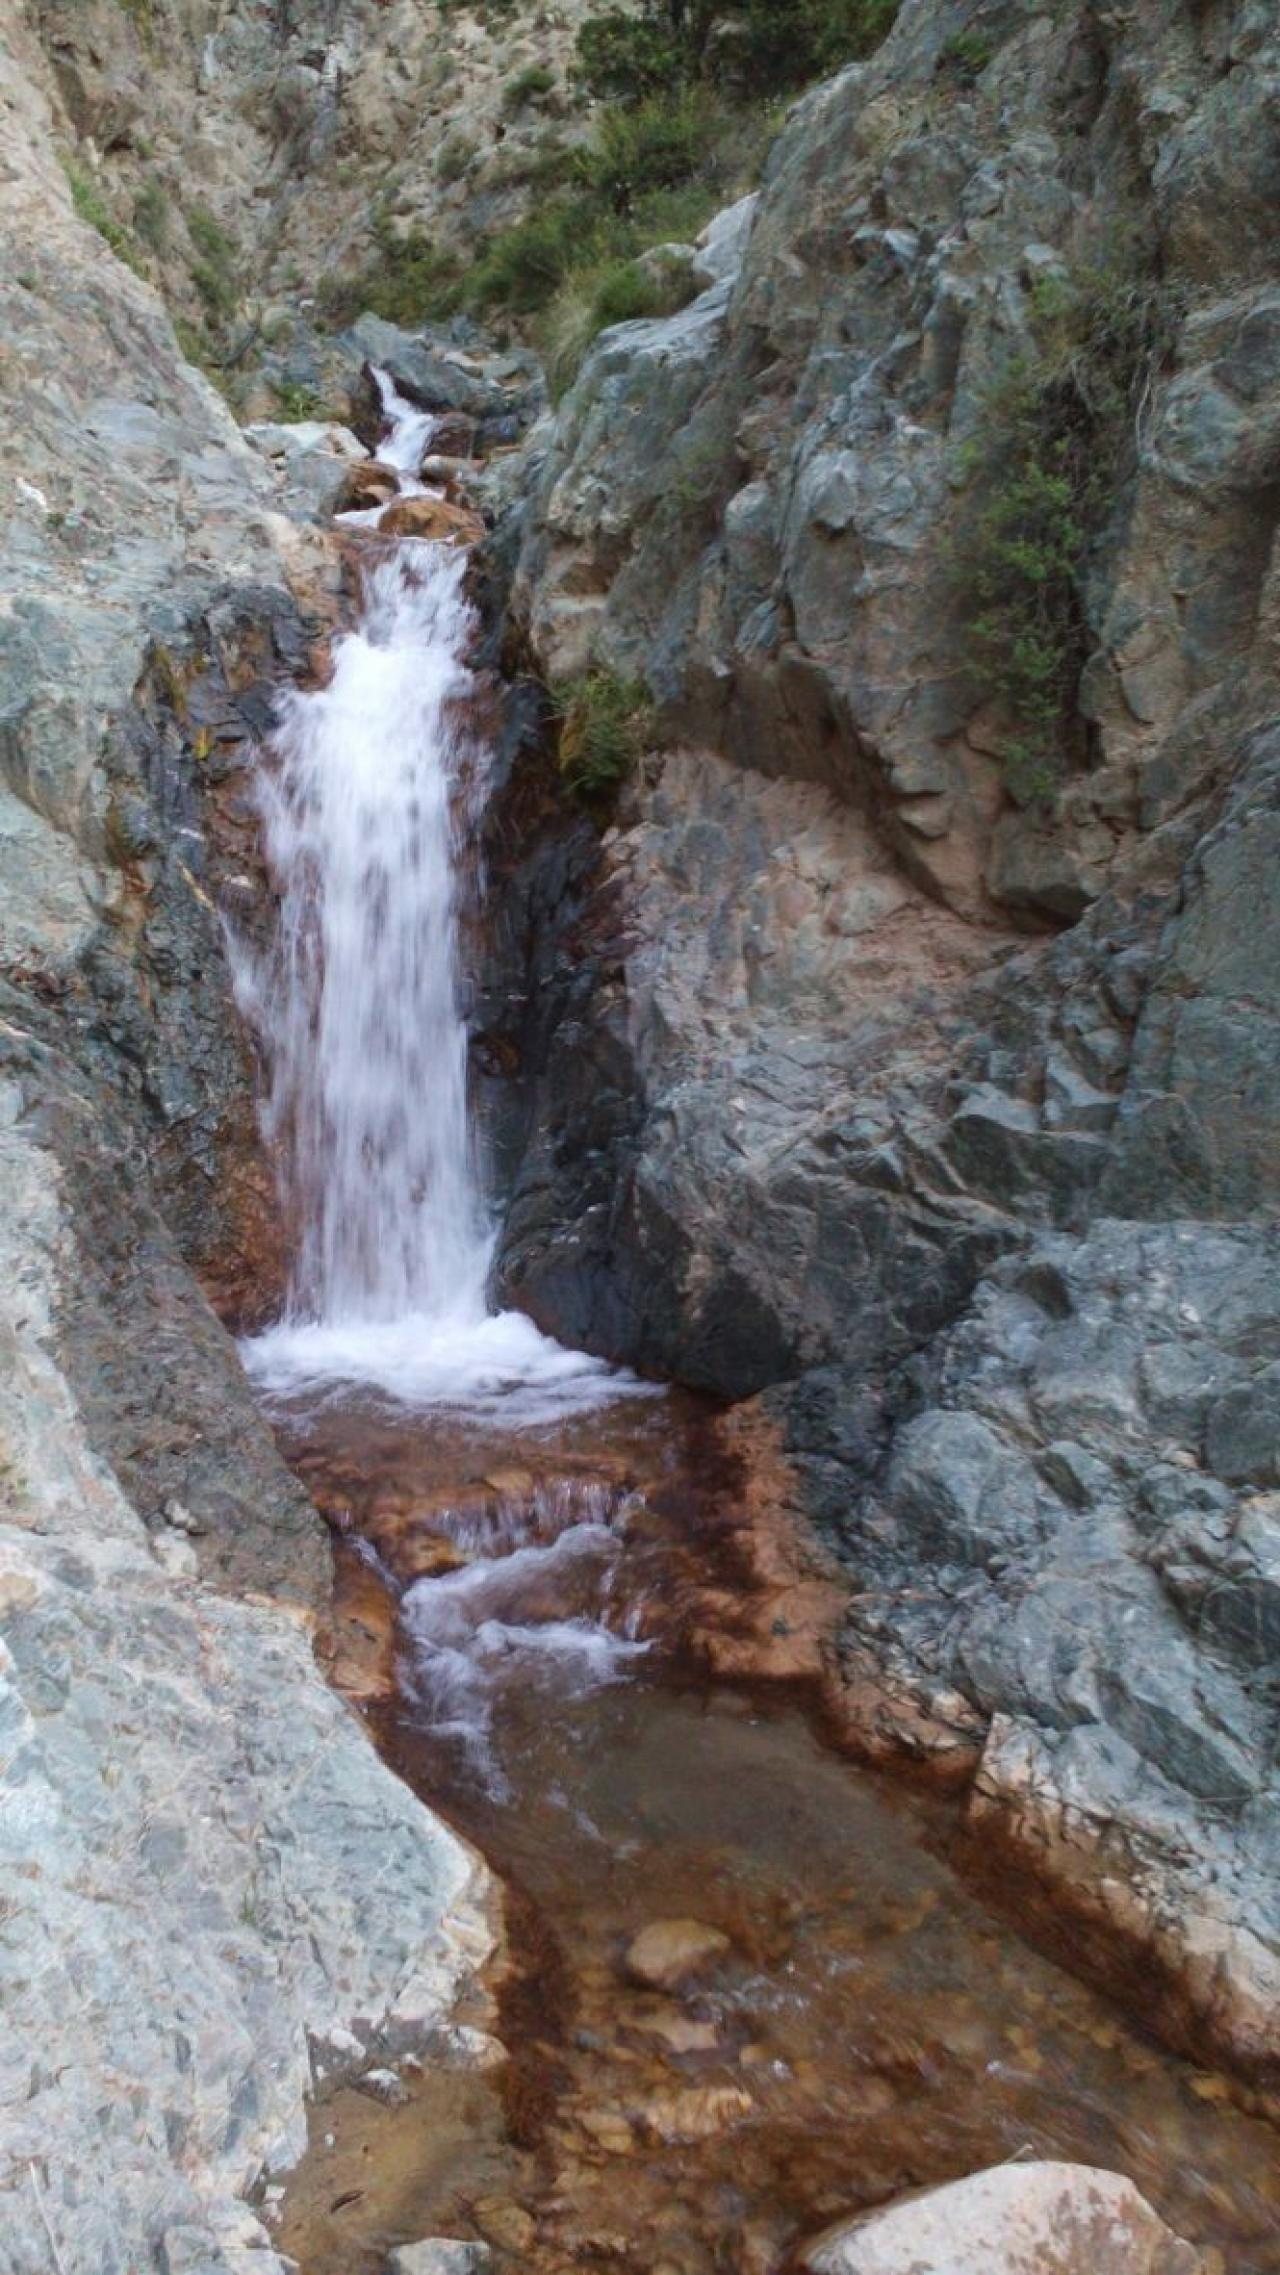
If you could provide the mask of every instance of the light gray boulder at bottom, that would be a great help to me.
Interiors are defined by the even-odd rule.
[[[388,2275],[485,2275],[491,2264],[491,2252],[484,2242],[432,2237],[393,2249],[387,2261]]]
[[[942,2187],[912,2194],[880,2209],[831,2227],[804,2249],[800,2262],[810,2275],[1198,2275],[1206,2264],[1195,2247],[1175,2236],[1127,2178],[1108,2171],[1067,2162],[1039,2161],[996,2166]]]

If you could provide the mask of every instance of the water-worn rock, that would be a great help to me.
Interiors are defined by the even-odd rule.
[[[440,2238],[427,2238],[411,2244],[399,2246],[390,2253],[387,2263],[388,2275],[484,2275],[491,2262],[491,2251],[483,2242]]]
[[[1129,2180],[1113,2172],[1069,2163],[1028,2162],[1007,2164],[907,2198],[834,2227],[802,2249],[799,2263],[813,2275],[1030,2275],[1140,2275],[1194,2275],[1206,2265],[1200,2253],[1173,2234]]]
[[[626,1971],[639,1983],[661,1991],[674,1992],[726,1956],[731,1947],[728,1936],[711,1926],[691,1918],[657,1920],[649,1923],[634,1937],[626,1952]]]
[[[218,898],[251,930],[265,904],[242,796],[246,746],[269,723],[272,679],[304,662],[309,634],[286,582],[289,548],[272,475],[208,384],[184,362],[156,296],[76,213],[54,146],[75,143],[58,94],[74,95],[75,52],[54,84],[31,31],[52,10],[5,16],[0,62],[4,139],[0,473],[8,509],[0,544],[4,675],[0,770],[0,1548],[0,1847],[5,1895],[0,2073],[0,2270],[128,2275],[143,2265],[208,2275],[268,2275],[282,2265],[243,2195],[303,2145],[304,2097],[320,2073],[427,2045],[492,1944],[485,1875],[477,1860],[381,1768],[359,1723],[320,1680],[310,1639],[330,1574],[322,1527],[255,1410],[231,1340],[188,1270],[188,1257],[213,1264],[257,1170],[251,1065],[233,1013]],[[131,18],[93,9],[108,44]]]

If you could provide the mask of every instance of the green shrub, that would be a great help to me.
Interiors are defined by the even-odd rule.
[[[323,322],[338,330],[366,311],[408,328],[452,314],[459,305],[459,266],[457,258],[416,229],[400,237],[386,215],[375,217],[374,233],[377,250],[367,269],[350,278],[332,275],[320,279],[316,289],[317,310]]]
[[[695,288],[686,268],[657,275],[625,256],[604,261],[598,268],[575,274],[553,304],[543,330],[542,345],[553,400],[559,400],[576,375],[588,347],[601,331],[619,323],[670,314],[686,303]]]
[[[476,155],[476,144],[468,136],[456,131],[447,135],[437,148],[434,163],[434,170],[438,179],[447,185],[461,178]]]
[[[955,570],[970,637],[969,671],[977,692],[994,702],[1008,723],[1005,769],[1010,793],[1022,803],[1050,796],[1081,737],[1075,702],[1089,641],[1083,586],[1089,562],[1132,460],[1136,419],[1152,372],[1168,349],[1174,315],[1169,296],[1145,267],[1138,239],[1121,238],[1071,275],[1042,278],[1031,293],[1030,345],[1005,368],[983,402],[978,433],[963,454],[959,471],[971,478],[972,500],[956,550]]]
[[[577,38],[573,77],[586,93],[601,101],[631,104],[670,90],[689,74],[690,60],[687,48],[657,12],[636,16],[614,9],[585,19]]]
[[[68,183],[74,209],[80,218],[93,227],[117,256],[133,267],[137,266],[127,230],[112,214],[96,184],[68,158],[62,158],[62,168]]]
[[[160,181],[154,175],[149,177],[139,189],[134,202],[133,223],[136,234],[157,255],[163,254],[168,242],[170,210],[168,197]]]
[[[990,62],[995,51],[992,41],[977,30],[969,29],[955,32],[944,44],[939,57],[939,69],[949,71],[962,85],[969,86],[975,83]]]
[[[554,72],[544,64],[532,64],[515,76],[506,85],[503,95],[503,107],[509,113],[517,112],[528,104],[548,95],[554,91],[556,83]]]
[[[631,106],[686,82],[703,81],[730,95],[755,100],[790,91],[874,49],[892,26],[899,0],[713,0],[643,0],[638,15],[613,7],[587,18],[578,32],[574,77],[596,99]]]
[[[210,319],[224,323],[234,312],[239,302],[239,281],[235,249],[231,238],[207,209],[197,206],[186,212],[186,227],[197,257],[190,264],[191,279],[204,302]]]
[[[552,690],[552,701],[559,724],[558,767],[571,794],[588,804],[602,801],[627,778],[652,739],[653,707],[644,681],[624,679],[604,668],[595,668],[579,679],[560,683]]]
[[[281,420],[287,423],[297,423],[328,420],[330,414],[327,405],[315,390],[304,383],[292,381],[272,381],[273,389],[276,396]]]
[[[713,167],[717,117],[711,101],[698,89],[682,89],[673,95],[651,96],[633,107],[606,111],[591,143],[579,156],[579,176],[586,186],[619,213],[630,213],[646,194],[688,182]]]

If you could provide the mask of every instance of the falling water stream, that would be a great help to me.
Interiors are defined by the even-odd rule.
[[[982,1908],[946,1863],[947,1820],[840,1759],[821,1742],[800,1689],[712,1679],[718,1629],[753,1583],[736,1557],[736,1480],[707,1410],[566,1350],[486,1300],[494,1234],[469,1117],[458,899],[486,783],[486,752],[470,727],[472,618],[459,551],[379,537],[379,508],[352,517],[369,552],[361,621],[336,641],[328,683],[287,697],[259,774],[266,848],[281,894],[277,945],[265,964],[241,956],[240,999],[261,1034],[269,1079],[263,1110],[296,1249],[285,1315],[243,1352],[284,1448],[330,1518],[338,1541],[335,1670],[400,1772],[485,1851],[508,1889],[513,1954],[501,2001],[509,2064],[498,2074],[421,2070],[391,2106],[347,2085],[318,2096],[309,2153],[271,2217],[304,2275],[379,2275],[389,2246],[431,2233],[487,2239],[500,2269],[616,2268],[628,2275],[773,2275],[806,2232],[862,2205],[1020,2153],[1070,2156],[1127,2170],[1182,2232],[1216,2249],[1230,2275],[1280,2275],[1280,2163],[1270,2128],[1230,2105],[1221,2081],[1177,2062]],[[626,1954],[641,1927],[674,1914],[721,1936],[706,1964],[666,1991],[639,1979]],[[386,463],[415,490],[431,422],[382,380]]]

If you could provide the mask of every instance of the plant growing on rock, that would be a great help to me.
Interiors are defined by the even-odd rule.
[[[755,100],[785,93],[874,50],[892,26],[899,0],[645,0],[637,14],[614,6],[587,18],[579,31],[574,76],[587,93],[599,100],[634,105],[684,82],[703,82],[734,98]]]
[[[968,669],[975,688],[1009,723],[1004,766],[1010,793],[1022,804],[1049,797],[1082,739],[1075,698],[1090,643],[1083,590],[1086,573],[1133,455],[1135,428],[1154,368],[1168,349],[1173,314],[1168,297],[1129,239],[1117,239],[1098,257],[1037,281],[1029,295],[1027,342],[986,393],[978,432],[961,454],[958,470],[970,480],[972,501],[953,562],[969,635]]]
[[[138,262],[130,242],[129,232],[112,214],[96,184],[68,158],[64,157],[61,162],[76,214],[100,235],[114,254],[136,270]]]
[[[588,806],[603,801],[626,779],[652,741],[654,719],[652,702],[643,680],[623,678],[604,667],[596,667],[578,679],[558,683],[552,690],[553,711],[559,722],[558,768],[570,793]]]

